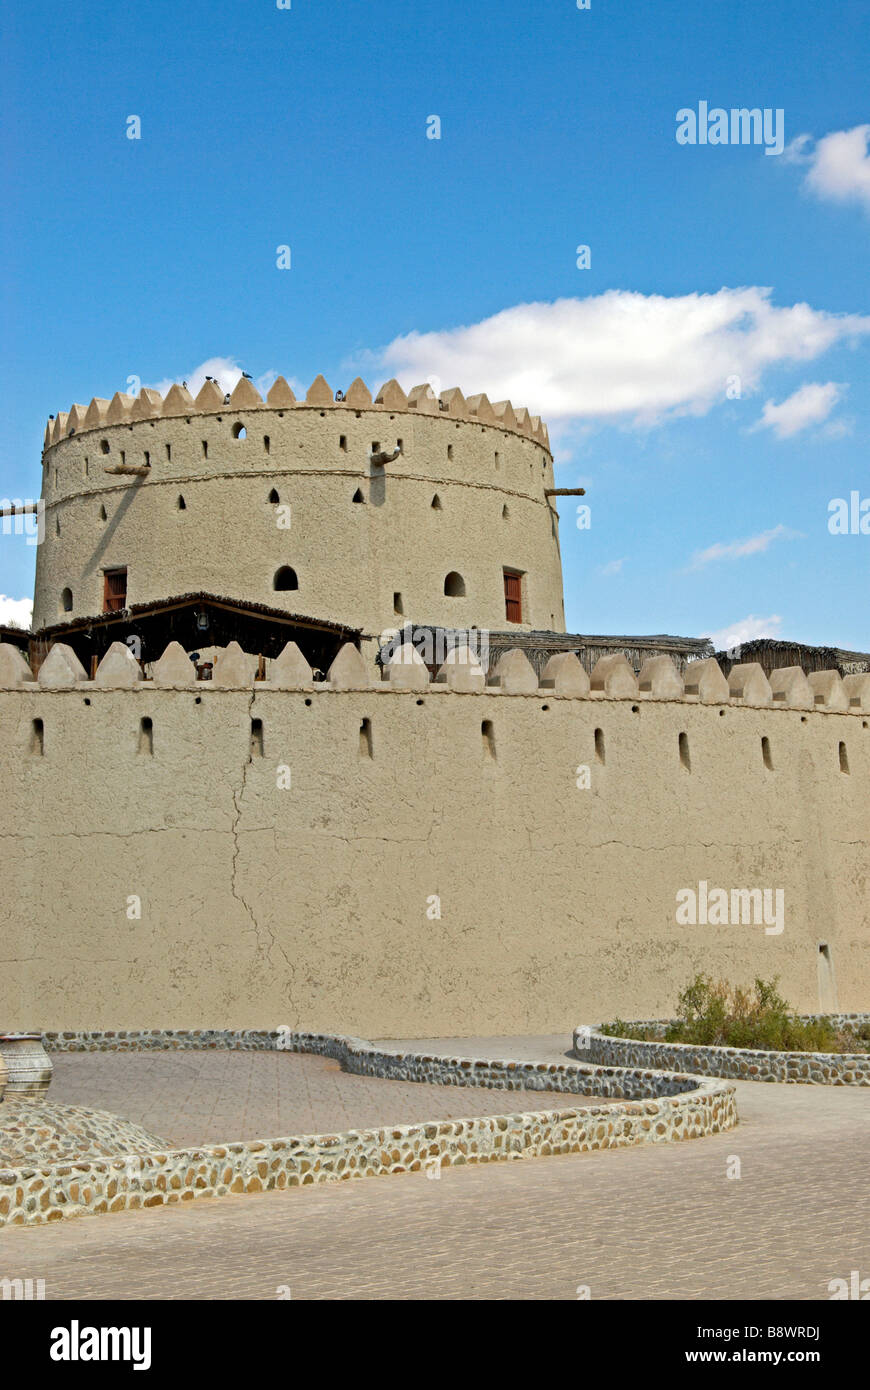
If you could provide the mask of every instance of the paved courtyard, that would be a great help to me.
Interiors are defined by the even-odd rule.
[[[139,1211],[0,1232],[0,1276],[46,1279],[46,1298],[274,1299],[285,1286],[294,1299],[576,1299],[578,1286],[589,1286],[593,1299],[828,1299],[828,1282],[856,1270],[870,1278],[870,1206],[866,1183],[866,1157],[870,1143],[870,1097],[865,1089],[737,1084],[741,1126],[724,1135],[684,1143],[444,1170],[439,1180],[408,1174]],[[565,1055],[571,1041],[564,1038],[443,1041],[438,1050],[557,1060]],[[726,1175],[740,1159],[741,1177]]]
[[[277,1051],[185,1051],[52,1053],[54,1072],[48,1098],[54,1102],[81,1105],[122,1115],[177,1146],[303,1134],[540,1109],[584,1102],[583,1098],[536,1091],[503,1091],[399,1081],[350,1074],[331,1058]]]

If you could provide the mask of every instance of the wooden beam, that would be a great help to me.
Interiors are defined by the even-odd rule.
[[[587,491],[583,488],[549,488],[544,490],[544,496],[585,496]]]

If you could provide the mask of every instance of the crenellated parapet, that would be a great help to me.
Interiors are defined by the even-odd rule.
[[[354,644],[342,645],[324,680],[318,681],[298,645],[291,640],[271,663],[265,680],[258,679],[258,659],[233,642],[218,652],[210,680],[199,680],[189,655],[178,642],[171,642],[152,666],[149,680],[125,643],[115,641],[98,664],[92,681],[71,647],[56,641],[35,675],[19,648],[0,642],[0,689],[194,689],[201,694],[223,690],[360,691],[407,693],[441,693],[544,697],[591,701],[675,702],[736,708],[806,710],[861,716],[870,714],[870,674],[841,677],[837,671],[817,672],[807,677],[799,667],[774,670],[768,680],[758,663],[741,667],[730,688],[715,660],[691,662],[682,676],[668,656],[648,659],[637,676],[622,655],[600,657],[589,676],[574,653],[561,652],[548,659],[540,678],[524,652],[517,647],[504,653],[490,673],[485,672],[476,653],[467,646],[455,646],[432,678],[425,663],[411,642],[397,648],[381,678]]]
[[[117,391],[111,400],[95,397],[87,407],[73,403],[69,411],[56,413],[46,424],[44,447],[47,451],[71,436],[141,421],[246,411],[333,409],[337,412],[365,410],[394,414],[401,412],[436,415],[492,427],[530,438],[549,451],[549,438],[546,424],[525,407],[514,407],[510,401],[491,403],[485,393],[466,398],[459,388],[448,388],[437,397],[428,382],[415,386],[407,395],[395,379],[389,380],[373,395],[363,380],[358,376],[345,391],[334,391],[321,374],[316,377],[302,401],[298,399],[284,377],[279,375],[263,399],[251,380],[242,376],[231,393],[225,393],[215,380],[207,380],[194,398],[185,384],[173,384],[164,398],[155,389],[144,387],[136,397]]]

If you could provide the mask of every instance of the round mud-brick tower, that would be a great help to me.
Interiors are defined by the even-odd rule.
[[[393,380],[375,398],[358,378],[339,400],[320,376],[301,402],[279,377],[264,402],[250,381],[242,377],[228,401],[216,382],[206,381],[195,400],[184,386],[173,386],[164,399],[152,389],[74,407],[48,422],[43,460],[44,540],[38,549],[33,629],[122,607],[203,591],[359,627],[369,637],[411,621],[456,628],[565,630],[557,512],[546,490],[553,487],[553,464],[546,427],[526,410],[449,390],[438,399],[427,385],[406,394]]]

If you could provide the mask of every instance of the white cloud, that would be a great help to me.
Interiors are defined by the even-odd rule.
[[[774,638],[779,636],[783,619],[777,614],[766,618],[750,615],[723,629],[708,634],[717,651],[730,650],[756,638]]]
[[[191,394],[195,397],[205,382],[206,376],[210,376],[216,379],[224,393],[231,393],[242,376],[242,369],[232,357],[213,357],[200,364],[188,373],[172,378],[167,378],[155,383],[145,383],[165,396],[172,385],[186,381]],[[275,370],[270,370],[254,380],[253,384],[264,399],[278,374]],[[297,397],[303,397],[307,389],[296,378],[289,378],[289,383]]]
[[[737,559],[765,552],[773,541],[781,539],[799,539],[801,534],[780,524],[776,527],[743,540],[726,543],[716,543],[693,555],[689,568],[695,570],[717,560],[730,559]]]
[[[765,402],[761,417],[752,429],[772,428],[779,439],[788,438],[811,425],[818,424],[826,420],[834,406],[842,399],[846,389],[845,385],[834,382],[805,384],[777,405],[771,398]]]
[[[705,414],[717,401],[725,401],[728,379],[739,375],[742,396],[757,390],[765,370],[784,363],[812,361],[838,342],[870,333],[870,317],[831,314],[800,303],[783,308],[772,305],[768,288],[750,287],[672,297],[617,290],[586,298],[516,305],[476,324],[435,332],[412,332],[365,356],[366,365],[398,377],[405,390],[434,374],[447,384],[459,384],[468,395],[483,389],[493,401],[506,397],[551,421],[628,420],[647,425],[672,415]]]
[[[792,141],[786,152],[789,161],[808,165],[803,186],[820,198],[841,202],[858,201],[870,212],[870,124],[863,124],[847,130],[832,132],[815,143],[809,135],[803,135]]]
[[[599,573],[603,576],[608,576],[618,574],[621,572],[625,561],[623,557],[611,561],[599,567]]]
[[[0,594],[0,625],[18,627],[29,630],[31,626],[33,601],[26,598],[16,599]]]

